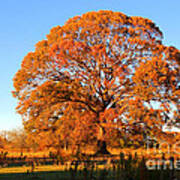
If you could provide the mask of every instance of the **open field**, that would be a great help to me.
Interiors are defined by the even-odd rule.
[[[122,149],[120,153],[116,155],[115,153],[112,155],[95,157],[91,156],[84,157],[76,156],[72,157],[69,159],[64,158],[60,159],[52,158],[48,157],[48,152],[26,153],[27,159],[19,158],[20,153],[10,152],[5,159],[6,166],[2,166],[0,169],[0,180],[31,180],[35,179],[44,180],[89,180],[93,179],[100,180],[157,180],[171,180],[175,176],[180,178],[180,167],[177,168],[173,160],[180,160],[176,153],[172,160],[173,153],[168,154],[168,151],[162,150],[167,153],[163,156],[162,152],[156,152],[156,154],[152,148],[150,152],[143,150]],[[18,161],[31,162],[31,164],[26,164],[19,166]],[[148,160],[152,160],[152,163],[148,168],[147,163]],[[42,155],[43,156],[49,159],[41,159]],[[168,164],[164,163],[162,160],[168,161]],[[17,159],[13,159],[14,156],[17,156]],[[149,167],[155,169],[148,169]],[[43,164],[41,164],[41,160],[42,160]],[[12,164],[9,163],[12,161]]]
[[[161,171],[162,170],[154,171],[148,171],[141,169],[137,169],[135,170],[131,169],[127,169],[127,171],[123,171],[122,169],[115,169],[117,170],[109,169],[105,169],[102,165],[102,169],[94,170],[93,172],[90,168],[88,171],[84,169],[80,170],[76,171],[78,172],[73,171],[61,170],[61,167],[53,166],[41,166],[43,167],[39,167],[32,173],[25,173],[26,170],[31,167],[23,168],[24,167],[15,168],[5,168],[1,169],[0,180],[94,180],[92,179],[101,180],[171,180],[173,176],[171,171],[167,170]],[[176,170],[175,175],[176,177],[180,178],[180,172]]]
[[[0,180],[71,180],[70,175],[66,174],[62,171],[52,171],[54,172],[50,171],[51,172],[46,171],[48,172],[41,172],[30,174],[19,173],[9,174],[0,174]]]
[[[27,173],[29,171],[30,173],[31,169],[31,166],[25,166],[21,167],[10,167],[0,168],[0,174],[16,173]],[[36,166],[34,170],[34,172],[38,172],[49,171],[63,171],[65,170],[65,166],[59,166],[51,165],[47,165],[45,166]]]

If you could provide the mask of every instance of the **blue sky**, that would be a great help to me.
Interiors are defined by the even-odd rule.
[[[0,63],[0,80],[1,84],[0,89],[0,130],[7,130],[21,126],[21,117],[15,113],[15,109],[17,102],[12,96],[11,93],[13,86],[12,79],[15,73],[20,67],[21,62],[24,56],[30,51],[34,51],[34,45],[40,40],[44,39],[52,27],[58,25],[63,25],[65,21],[71,17],[85,13],[89,11],[96,11],[102,9],[106,9],[115,11],[119,11],[131,16],[140,16],[148,18],[154,21],[161,29],[164,35],[164,43],[167,45],[173,45],[180,49],[180,10],[179,12],[180,4],[180,0],[153,0],[149,1],[141,0],[64,0],[32,0],[28,1],[22,0],[6,0],[1,1],[0,10]]]

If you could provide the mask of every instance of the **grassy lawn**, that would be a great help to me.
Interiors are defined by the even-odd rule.
[[[70,170],[68,172],[65,168],[65,166],[47,165],[45,166],[38,166],[35,168],[33,173],[27,173],[28,170],[31,171],[31,167],[14,167],[0,168],[0,180],[92,180],[94,179],[90,178],[91,170],[86,171],[81,168],[78,168],[78,170],[75,174],[75,172]],[[128,175],[130,174],[134,176],[139,177],[133,180],[139,180],[143,178],[142,177],[144,177],[145,170],[143,173],[141,169],[137,169],[139,168],[133,170],[128,168],[123,170],[117,168],[115,172],[111,169],[105,167],[105,165],[99,165],[98,168],[93,170],[93,177],[97,177],[93,180],[129,180]],[[163,180],[169,180],[169,175],[170,171],[149,171],[148,176],[148,178],[144,178],[142,179],[144,180],[153,180],[160,179],[161,175],[163,178]],[[180,177],[180,172],[177,172],[177,177]],[[74,166],[72,166],[73,168],[74,170]]]
[[[0,168],[0,174],[15,173],[27,173],[28,170],[30,172],[31,171],[31,167],[23,166],[25,167],[12,167]],[[65,166],[60,166],[50,165],[46,165],[44,166],[36,166],[34,170],[34,172],[38,172],[49,171],[63,171],[65,170]]]
[[[65,166],[58,166],[53,165],[49,166],[40,166],[36,167],[33,173],[27,173],[28,169],[30,172],[31,168],[32,167],[21,167],[5,168],[1,168],[0,171],[0,180],[40,180],[73,180],[73,179],[76,175],[76,180],[80,179],[84,179],[84,173],[82,170],[78,170],[76,174],[73,175],[73,173],[65,170]],[[98,177],[102,170],[97,170],[99,171],[94,173],[97,175]],[[99,166],[100,169],[104,168],[102,167],[104,166]]]
[[[37,179],[42,180],[48,180],[65,179],[71,179],[69,173],[63,170],[66,167],[62,166],[49,165],[51,166],[46,165],[48,166],[41,166],[35,167],[34,172],[32,173],[27,173],[27,171],[31,172],[31,167],[13,167],[1,168],[0,171],[0,180],[29,180],[33,179],[33,180]]]
[[[0,180],[70,180],[71,178],[69,173],[66,173],[62,171],[53,171],[49,172],[36,172],[32,174],[22,173],[3,174],[0,174]]]
[[[121,152],[124,152],[124,158],[120,154],[121,153],[114,150],[113,154],[119,154],[118,159],[116,162],[115,166],[111,163],[110,165],[105,162],[110,162],[104,157],[98,157],[92,160],[97,160],[98,162],[91,170],[91,165],[88,171],[84,168],[83,164],[79,164],[76,174],[72,169],[75,169],[75,165],[68,166],[71,164],[61,165],[44,165],[36,166],[31,174],[32,167],[28,166],[6,167],[0,168],[0,180],[85,180],[92,179],[92,174],[96,180],[129,180],[129,174],[134,180],[138,180],[143,178],[145,173],[149,177],[142,180],[154,180],[159,179],[163,177],[163,180],[169,180],[171,171],[167,170],[165,171],[161,170],[149,171],[147,172],[145,169],[145,164],[140,164],[142,163],[141,159],[142,155],[146,155],[147,159],[151,159],[153,157],[157,157],[161,160],[162,156],[162,152],[156,152],[152,149],[148,152],[144,149],[121,149]],[[25,154],[29,157],[42,157],[42,155],[49,154],[46,152],[38,152],[34,153]],[[133,156],[127,154],[134,154],[135,152],[138,154],[138,161],[133,161],[137,159],[132,159]],[[180,171],[176,172],[177,177],[180,177]],[[17,155],[10,152],[8,155],[11,156]],[[169,158],[170,154],[166,153],[166,158]],[[113,156],[114,160],[118,157]],[[167,152],[164,148],[163,152]]]

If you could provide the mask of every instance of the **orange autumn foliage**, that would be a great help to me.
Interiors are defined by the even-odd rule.
[[[22,115],[24,127],[31,137],[35,139],[41,144],[50,146],[54,144],[58,146],[66,141],[72,144],[84,144],[91,143],[97,140],[102,140],[108,142],[112,137],[125,138],[130,140],[143,141],[146,136],[154,136],[161,137],[163,124],[168,123],[174,125],[178,125],[179,121],[179,100],[180,92],[179,88],[180,72],[179,64],[180,58],[180,51],[173,47],[169,47],[162,44],[163,35],[159,29],[151,20],[140,17],[130,17],[120,12],[104,11],[97,12],[91,12],[69,19],[63,26],[59,26],[52,28],[46,40],[41,41],[36,44],[35,52],[29,52],[22,62],[21,69],[17,72],[13,80],[15,89],[13,93],[15,97],[19,100],[17,111]],[[114,135],[115,130],[117,134]]]

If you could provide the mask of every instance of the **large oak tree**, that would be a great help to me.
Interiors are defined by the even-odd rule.
[[[15,89],[13,93],[19,101],[17,108],[18,112],[22,115],[24,127],[30,135],[43,144],[54,145],[58,146],[65,142],[81,145],[98,141],[98,153],[109,153],[106,149],[106,144],[109,139],[116,137],[117,141],[120,138],[128,140],[143,141],[146,136],[156,136],[160,137],[164,134],[162,130],[163,125],[167,123],[170,125],[178,125],[179,119],[180,73],[179,71],[180,51],[174,47],[169,47],[162,44],[163,35],[159,29],[151,20],[140,17],[131,17],[119,12],[105,11],[98,12],[90,12],[70,19],[61,27],[59,26],[52,28],[46,40],[43,40],[37,43],[35,51],[27,54],[22,62],[21,68],[16,74],[13,80]]]

